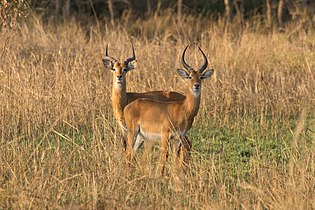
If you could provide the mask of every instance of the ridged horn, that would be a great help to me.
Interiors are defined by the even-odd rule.
[[[204,63],[199,69],[199,70],[201,73],[206,69],[208,65],[208,61],[206,55],[205,54],[199,46],[198,47],[202,54],[204,59]]]
[[[110,59],[111,61],[115,62],[118,61],[114,58],[108,55],[108,45],[107,43],[106,48],[105,57]]]
[[[181,60],[181,62],[183,66],[186,70],[193,71],[194,69],[186,63],[184,57],[185,57],[185,53],[187,49],[189,46],[190,45],[187,45],[183,52]]]
[[[132,43],[132,57],[128,58],[125,60],[125,64],[129,64],[128,63],[135,60],[136,58],[133,45]]]

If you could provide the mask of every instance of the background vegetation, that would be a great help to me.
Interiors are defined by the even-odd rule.
[[[6,7],[1,3],[0,64],[0,209],[51,208],[56,209],[157,208],[240,209],[315,209],[315,203],[315,121],[314,117],[315,97],[314,69],[315,65],[315,35],[313,31],[313,19],[309,16],[295,20],[290,16],[283,31],[279,32],[277,26],[268,28],[264,14],[254,14],[240,22],[233,18],[237,16],[235,10],[230,20],[218,14],[224,12],[224,3],[217,1],[208,1],[209,7],[215,5],[218,16],[206,11],[200,17],[198,7],[184,1],[181,19],[174,13],[176,2],[171,1],[160,9],[152,3],[151,12],[142,17],[133,14],[142,14],[130,0],[128,6],[132,9],[132,16],[128,16],[126,12],[118,13],[119,5],[127,2],[114,2],[115,15],[113,20],[105,12],[103,17],[97,13],[74,14],[80,8],[71,0],[71,15],[57,19],[50,1],[28,1],[31,10],[21,1],[10,1]],[[175,69],[180,67],[180,56],[186,44],[193,44],[187,54],[187,61],[196,67],[202,60],[195,45],[199,45],[204,49],[215,72],[212,78],[204,83],[201,106],[193,128],[188,135],[193,141],[192,162],[186,174],[180,173],[174,167],[174,155],[170,156],[165,177],[157,177],[156,172],[160,152],[159,144],[147,145],[137,155],[136,167],[125,168],[124,155],[119,140],[120,136],[111,112],[111,73],[103,68],[101,60],[108,42],[111,55],[121,60],[131,55],[130,41],[134,43],[138,62],[137,69],[128,73],[128,90],[140,92],[154,90],[174,90],[185,93],[185,83],[177,75]],[[243,6],[254,8],[249,2]],[[98,2],[89,0],[90,5]],[[162,6],[167,2],[160,1]],[[103,3],[105,8],[108,2]]]

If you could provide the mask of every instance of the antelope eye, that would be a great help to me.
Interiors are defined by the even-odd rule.
[[[192,77],[190,76],[188,76],[188,79],[192,79]]]

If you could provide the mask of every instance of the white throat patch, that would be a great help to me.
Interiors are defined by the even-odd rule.
[[[192,91],[192,92],[195,97],[199,97],[201,93],[201,89],[200,88],[197,90],[193,88]]]
[[[123,84],[122,82],[118,82],[116,81],[114,86],[115,86],[116,89],[121,89]]]

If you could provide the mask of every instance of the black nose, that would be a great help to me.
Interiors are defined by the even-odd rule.
[[[200,88],[200,84],[194,84],[194,86],[197,90],[198,89]]]
[[[117,79],[122,80],[122,76],[120,75],[121,76],[117,76]]]

